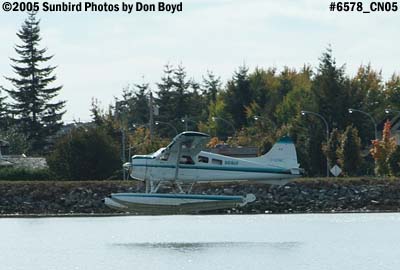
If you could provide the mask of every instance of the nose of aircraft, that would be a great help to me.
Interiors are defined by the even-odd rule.
[[[131,168],[131,163],[129,162],[127,162],[123,164],[123,169],[126,170],[130,170]]]

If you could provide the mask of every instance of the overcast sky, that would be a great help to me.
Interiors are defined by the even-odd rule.
[[[47,13],[41,12],[37,15],[41,20],[42,47],[48,47],[48,53],[55,55],[51,63],[58,66],[56,73],[58,78],[57,83],[64,86],[60,94],[61,99],[67,100],[67,112],[63,120],[69,121],[73,119],[86,121],[90,119],[90,107],[92,96],[101,101],[104,107],[112,102],[114,96],[120,96],[123,88],[129,84],[147,82],[155,89],[154,83],[158,82],[162,74],[163,66],[167,63],[175,65],[182,63],[187,69],[188,76],[200,81],[209,69],[226,81],[237,67],[245,63],[252,70],[256,67],[276,67],[279,71],[285,66],[299,68],[306,64],[317,67],[318,59],[330,43],[338,64],[346,64],[348,74],[353,75],[359,65],[371,62],[374,68],[381,69],[385,78],[400,71],[399,62],[400,47],[399,42],[400,11],[364,14],[355,12],[340,13],[329,11],[330,1],[320,0],[202,0],[183,1],[183,12],[172,14],[158,12],[126,14],[122,12],[110,13],[93,13],[89,12],[69,13]],[[0,85],[7,87],[11,86],[2,76],[13,76],[8,57],[16,57],[13,47],[19,41],[15,34],[20,28],[27,14],[12,12],[7,13],[0,10]],[[122,1],[109,0],[108,3],[122,3]],[[135,1],[124,0],[129,4]],[[93,1],[101,4],[106,1]]]

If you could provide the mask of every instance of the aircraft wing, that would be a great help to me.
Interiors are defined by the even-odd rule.
[[[203,149],[210,138],[210,136],[204,133],[198,132],[188,131],[190,132],[183,132],[177,135],[173,140],[166,148],[166,152],[177,154],[179,151],[179,147],[182,146],[180,151],[181,155],[195,156]]]

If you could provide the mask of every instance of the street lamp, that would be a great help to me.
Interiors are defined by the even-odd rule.
[[[358,112],[365,115],[369,117],[373,123],[374,127],[375,136],[375,140],[376,140],[378,136],[377,133],[378,135],[377,128],[377,124],[374,118],[368,113],[357,109],[349,108],[348,111],[351,115],[354,112]]]
[[[265,120],[269,123],[275,128],[273,129],[277,129],[277,127],[275,123],[269,119],[265,117],[261,117],[261,116],[256,115],[252,117],[254,118],[253,119],[256,121],[261,120],[259,119]]]
[[[141,124],[133,123],[132,126],[134,129],[139,128],[146,128],[150,125],[148,124]]]
[[[306,114],[310,114],[318,117],[323,120],[324,124],[325,122],[326,130],[326,138],[327,144],[328,146],[329,138],[329,127],[327,122],[325,118],[321,115],[317,113],[309,111],[306,111],[302,110],[301,113],[302,116],[305,116]],[[326,156],[326,177],[329,177],[329,163],[328,156]]]
[[[181,122],[185,124],[185,131],[189,130],[188,129],[188,122],[191,122],[195,124],[196,126],[197,124],[197,123],[186,116],[185,117],[181,119]]]
[[[176,127],[171,124],[167,122],[157,121],[155,121],[155,125],[163,124],[166,125],[170,126],[175,132],[177,136],[178,135],[178,131],[177,131]]]
[[[220,120],[226,123],[230,126],[231,126],[231,127],[233,131],[233,135],[235,135],[236,131],[235,127],[234,127],[233,123],[223,118],[219,117],[212,117],[212,119],[215,123],[217,121],[215,120]]]
[[[385,110],[386,115],[387,114],[392,113],[396,113],[400,114],[400,111],[387,108]]]

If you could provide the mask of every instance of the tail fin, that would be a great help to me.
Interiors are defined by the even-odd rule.
[[[295,146],[291,138],[287,136],[283,136],[278,142],[276,142],[268,153],[260,157],[270,164],[276,166],[288,168],[299,168]]]

